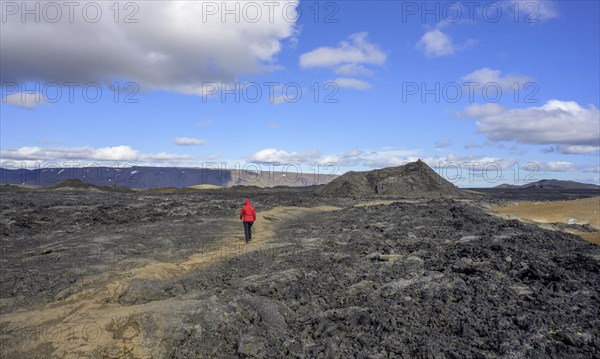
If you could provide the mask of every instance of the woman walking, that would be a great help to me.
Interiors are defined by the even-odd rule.
[[[250,199],[246,199],[243,207],[240,213],[240,218],[243,222],[245,237],[245,242],[248,243],[252,238],[252,234],[251,229],[253,224],[256,219],[256,212],[254,208],[250,203]]]

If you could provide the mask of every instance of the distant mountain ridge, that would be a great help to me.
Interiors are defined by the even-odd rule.
[[[177,188],[183,188],[200,185],[211,185],[225,187],[245,185],[263,187],[287,186],[298,187],[325,184],[338,175],[331,175],[312,173],[301,173],[291,172],[296,169],[292,166],[288,172],[261,171],[203,168],[156,167],[135,166],[126,168],[104,167],[20,169],[0,168],[0,184],[24,185],[29,186],[54,186],[69,180],[77,180],[98,186],[120,186],[137,189],[160,188],[172,187]]]
[[[502,184],[493,188],[506,189],[549,189],[572,190],[593,190],[597,189],[600,190],[600,186],[593,184],[582,183],[574,181],[565,180],[547,179],[542,179],[542,180],[535,182],[522,185],[518,185]]]

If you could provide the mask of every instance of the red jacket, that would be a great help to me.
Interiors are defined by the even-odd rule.
[[[250,204],[250,200],[246,199],[243,207],[240,213],[240,219],[241,219],[245,222],[254,222],[256,219],[256,213],[254,207]]]

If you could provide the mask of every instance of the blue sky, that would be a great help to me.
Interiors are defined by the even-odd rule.
[[[421,158],[453,182],[463,187],[481,187],[551,178],[600,183],[600,69],[600,10],[598,1],[413,2],[409,1],[229,2],[225,9],[220,1],[161,1],[120,3],[119,11],[108,2],[79,2],[71,9],[31,2],[24,9],[21,2],[2,2],[1,61],[1,165],[32,168],[53,163],[72,165],[141,165],[199,167],[220,163],[227,168],[252,164],[283,170],[286,164],[299,164],[306,172],[333,162],[339,173],[398,165]]]

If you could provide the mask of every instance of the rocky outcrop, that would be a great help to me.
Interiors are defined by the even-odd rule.
[[[387,168],[365,172],[349,172],[337,178],[317,191],[318,194],[361,195],[383,195],[420,198],[442,197],[453,198],[469,196],[467,194],[439,175],[423,162],[419,160],[399,167]]]

